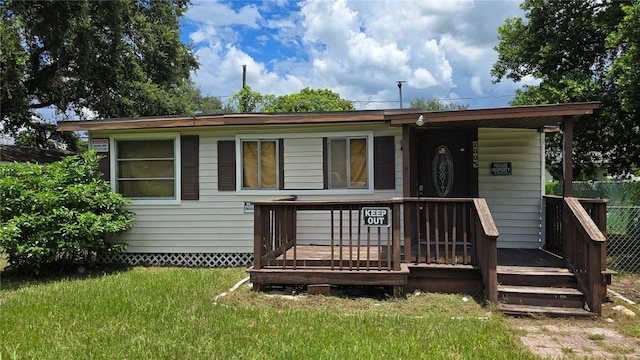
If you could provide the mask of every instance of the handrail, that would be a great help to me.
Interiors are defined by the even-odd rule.
[[[484,281],[486,295],[489,301],[497,303],[498,299],[497,282],[497,240],[499,233],[485,199],[483,198],[475,198],[473,201],[476,211],[478,227],[483,230],[475,232],[478,237],[477,246],[482,252],[482,256],[478,256],[478,261]]]
[[[601,315],[602,296],[604,287],[604,280],[603,273],[606,269],[606,264],[603,260],[606,254],[606,237],[583,206],[580,199],[568,197],[564,199],[564,213],[563,246],[563,256],[567,265],[576,276],[579,289],[584,293],[587,304],[592,312]]]
[[[473,201],[478,213],[478,216],[485,234],[486,236],[495,237],[497,238],[499,236],[499,232],[490,211],[485,199],[483,198],[474,198]]]

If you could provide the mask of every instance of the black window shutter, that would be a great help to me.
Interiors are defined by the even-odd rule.
[[[395,189],[395,149],[394,136],[382,136],[374,138],[374,189]]]
[[[217,145],[218,155],[218,191],[232,191],[236,190],[236,155],[235,140],[226,140],[224,141],[218,141]]]
[[[284,189],[285,187],[284,170],[284,139],[280,139],[278,140],[279,150],[278,148],[279,157],[278,161],[279,167],[278,172],[279,170],[279,189]]]
[[[181,200],[199,200],[199,137],[196,135],[190,135],[188,136],[181,136]]]
[[[325,136],[323,139],[323,186],[324,190],[329,188],[328,175],[329,171],[328,166],[328,150],[327,143],[328,145],[328,140]]]
[[[101,156],[98,163],[98,167],[97,170],[100,174],[100,178],[104,179],[105,181],[110,182],[110,152],[105,152],[107,153],[98,153],[99,156]]]

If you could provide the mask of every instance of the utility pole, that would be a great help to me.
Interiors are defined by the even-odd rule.
[[[246,86],[246,69],[247,65],[242,65],[243,69],[242,84],[242,85],[243,90]]]
[[[396,81],[398,87],[399,93],[400,109],[404,108],[403,107],[402,92],[402,83],[406,83],[406,81]]]

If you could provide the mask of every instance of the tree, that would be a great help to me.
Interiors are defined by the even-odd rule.
[[[215,96],[207,95],[202,95],[201,90],[195,86],[194,82],[190,82],[188,93],[188,107],[187,114],[212,114],[225,112],[225,110],[229,110],[225,106],[220,98]]]
[[[356,110],[352,102],[341,98],[340,95],[328,89],[311,89],[307,87],[303,89],[298,93],[276,97],[264,106],[263,111],[268,112],[312,112],[335,111],[345,111]]]
[[[355,109],[351,101],[341,98],[339,94],[327,89],[316,89],[304,88],[299,93],[280,96],[270,95],[264,95],[258,92],[254,92],[249,86],[246,86],[231,97],[230,102],[237,103],[236,108],[238,112],[311,112],[334,111],[349,111]]]
[[[87,110],[101,117],[130,117],[152,115],[185,114],[188,109],[188,91],[190,71],[197,68],[197,62],[191,49],[179,40],[180,21],[188,7],[189,0],[31,1],[0,0],[0,36],[1,101],[0,118],[3,130],[15,136],[40,126],[42,119],[38,109],[51,108],[62,114],[71,112],[83,119]],[[45,140],[40,146],[48,146]],[[69,142],[64,138],[57,141]]]
[[[574,128],[574,154],[577,176],[590,176],[597,163],[606,164],[610,173],[621,174],[629,172],[640,164],[640,130],[638,126],[640,113],[630,110],[622,104],[639,104],[638,92],[624,90],[621,85],[634,80],[630,75],[634,68],[627,65],[635,59],[636,67],[638,57],[633,58],[631,44],[637,44],[637,2],[586,0],[525,0],[521,6],[525,13],[525,17],[508,19],[499,29],[499,43],[495,48],[499,56],[491,71],[495,83],[505,79],[519,81],[527,77],[540,79],[539,85],[529,85],[518,91],[511,105],[549,104],[588,101],[601,101],[602,105],[598,114],[576,121]],[[560,136],[548,138],[547,164],[554,174],[560,173]]]
[[[0,246],[7,255],[10,266],[17,270],[38,274],[46,270],[62,270],[71,265],[78,265],[93,261],[98,255],[116,253],[124,250],[125,244],[108,241],[112,236],[128,230],[133,226],[133,214],[125,208],[130,201],[119,194],[112,192],[110,185],[102,179],[97,171],[99,157],[93,152],[87,152],[82,157],[72,156],[55,163],[42,166],[29,163],[0,164]]]
[[[410,102],[410,107],[420,109],[427,111],[455,110],[464,110],[469,108],[469,104],[461,104],[451,101],[432,98],[424,99],[426,98],[417,98]]]
[[[236,103],[235,111],[242,113],[258,112],[262,110],[266,103],[267,103],[273,99],[273,95],[262,95],[261,93],[253,91],[250,86],[244,86],[241,90],[233,94],[230,99],[230,103]]]

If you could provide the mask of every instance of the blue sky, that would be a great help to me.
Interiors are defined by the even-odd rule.
[[[191,75],[204,94],[219,96],[225,101],[242,86],[242,65],[247,65],[247,84],[260,93],[280,95],[294,93],[305,87],[329,89],[354,102],[357,109],[399,108],[398,80],[406,81],[402,88],[404,106],[409,107],[409,101],[418,98],[450,99],[477,108],[507,106],[516,89],[535,80],[527,79],[518,85],[509,81],[493,84],[489,71],[498,57],[493,48],[497,43],[497,29],[507,17],[522,17],[518,1],[505,0],[497,1],[479,0],[365,1],[361,0],[240,1],[194,0],[182,23],[182,41],[192,45],[201,67]]]

